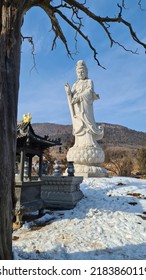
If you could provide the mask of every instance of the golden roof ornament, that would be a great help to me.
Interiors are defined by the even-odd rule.
[[[22,122],[25,123],[30,123],[30,122],[32,118],[31,114],[29,113],[27,114],[23,114],[23,117]]]

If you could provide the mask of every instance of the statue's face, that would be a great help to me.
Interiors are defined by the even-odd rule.
[[[84,68],[78,68],[77,71],[77,75],[78,79],[79,79],[83,80],[87,78],[87,76],[86,69]]]

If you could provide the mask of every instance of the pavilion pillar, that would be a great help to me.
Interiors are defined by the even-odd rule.
[[[28,173],[28,177],[29,181],[31,181],[31,177],[32,165],[32,156],[30,154],[29,158],[29,162]]]
[[[24,173],[24,163],[25,155],[25,151],[23,150],[21,150],[20,164],[20,181],[23,181]]]
[[[39,175],[38,173],[39,177],[38,180],[41,180],[42,176],[42,153],[39,158]]]

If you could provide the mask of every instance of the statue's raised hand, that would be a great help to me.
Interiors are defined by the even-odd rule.
[[[68,82],[65,84],[65,90],[67,94],[71,94],[71,90],[69,85]]]

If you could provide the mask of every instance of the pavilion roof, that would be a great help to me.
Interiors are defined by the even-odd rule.
[[[35,133],[30,122],[26,122],[22,121],[17,124],[17,150],[26,147],[24,148],[35,150],[44,150],[47,148],[58,145],[61,145],[61,140],[60,138],[56,139],[50,139],[48,135],[46,135],[43,137],[40,136],[35,134]]]

